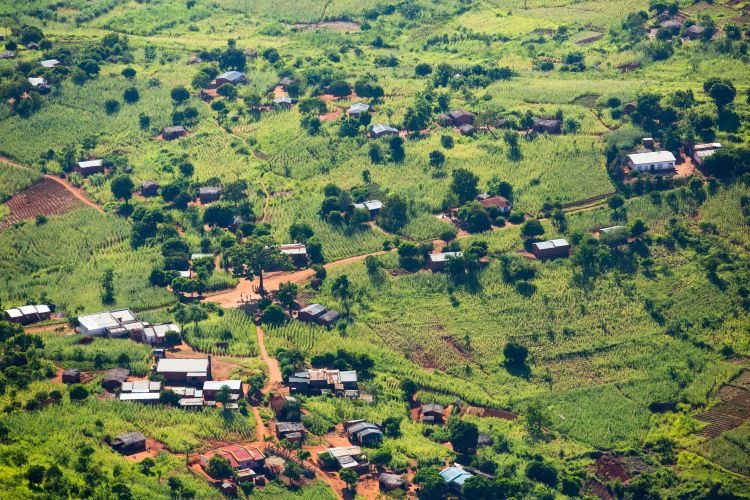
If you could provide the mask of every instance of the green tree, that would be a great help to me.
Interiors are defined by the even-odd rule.
[[[71,386],[69,394],[71,401],[81,401],[87,398],[89,394],[89,392],[86,387],[80,384],[76,384]]]
[[[107,269],[106,268],[102,277],[102,291],[101,300],[104,305],[110,305],[115,302],[114,293],[114,277],[113,270],[110,268]]]
[[[453,178],[450,189],[458,198],[459,204],[463,204],[470,200],[474,200],[478,194],[478,189],[477,187],[479,179],[477,175],[470,171],[462,168],[453,170],[452,175]]]
[[[353,470],[349,469],[342,469],[339,473],[340,479],[345,482],[350,490],[355,491],[358,480],[358,476]]]
[[[187,321],[193,321],[194,331],[196,334],[199,330],[199,322],[207,319],[208,315],[204,308],[197,304],[191,304],[187,309]]]
[[[461,491],[463,498],[481,500],[492,500],[495,498],[494,485],[489,479],[481,476],[472,476],[467,479],[464,484]]]
[[[110,188],[112,193],[115,198],[124,200],[125,204],[128,204],[132,196],[134,185],[130,177],[125,174],[121,174],[112,179]]]
[[[258,290],[261,295],[265,294],[263,275],[264,270],[270,267],[289,267],[288,257],[280,253],[274,240],[269,236],[257,236],[249,238],[245,243],[239,243],[226,252],[227,261],[237,275],[251,279],[256,275],[259,279],[259,285]]]
[[[179,86],[173,88],[170,93],[171,97],[175,104],[179,105],[185,102],[189,99],[190,95],[189,91],[183,86]]]
[[[426,467],[418,470],[413,479],[414,484],[419,485],[419,497],[423,499],[432,500],[444,498],[448,492],[448,488],[446,483],[440,475],[438,469],[433,467]]]
[[[274,325],[279,325],[283,323],[287,318],[282,308],[275,304],[271,304],[263,310],[261,317],[261,321],[264,323]]]
[[[227,479],[232,477],[234,473],[233,469],[229,461],[221,455],[217,454],[210,458],[208,463],[207,472],[211,477],[218,479]]]
[[[296,305],[296,300],[298,292],[298,285],[292,282],[286,282],[280,284],[276,296],[277,299],[282,306],[287,308],[291,312],[292,308]]]
[[[331,288],[331,294],[336,298],[340,300],[345,311],[348,313],[350,306],[350,301],[353,296],[353,291],[347,275],[339,275],[334,281]]]
[[[464,421],[454,417],[448,421],[448,429],[453,450],[462,454],[467,453],[476,448],[478,436],[478,427],[473,423]]]
[[[408,206],[406,200],[397,194],[393,193],[388,195],[378,215],[378,224],[387,231],[392,232],[396,232],[402,228],[408,221]]]
[[[522,225],[521,232],[522,236],[528,238],[533,237],[540,236],[544,234],[544,228],[539,220],[535,219],[529,219]]]

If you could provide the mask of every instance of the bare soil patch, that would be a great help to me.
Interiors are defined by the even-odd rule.
[[[716,405],[704,412],[697,414],[696,418],[709,424],[708,426],[699,431],[698,435],[709,438],[716,438],[722,433],[738,427],[750,417],[750,375],[750,371],[744,370],[734,379],[727,384],[721,387],[718,393],[719,401]]]
[[[146,450],[144,451],[129,455],[125,455],[124,458],[130,461],[139,462],[146,458],[155,458],[159,452],[163,450],[167,450],[164,444],[151,438],[146,438]]]
[[[10,210],[10,214],[0,222],[0,229],[7,228],[18,222],[34,218],[39,215],[48,216],[62,215],[83,205],[80,200],[61,184],[49,178],[45,178],[36,184],[10,198],[5,204]]]

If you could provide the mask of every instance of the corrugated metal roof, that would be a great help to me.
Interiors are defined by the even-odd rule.
[[[676,159],[672,153],[668,151],[656,151],[658,152],[637,153],[628,155],[633,164],[640,165],[664,162],[675,162]]]

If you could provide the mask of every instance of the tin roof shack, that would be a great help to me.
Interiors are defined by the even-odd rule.
[[[343,371],[332,369],[320,368],[298,372],[288,378],[288,382],[291,393],[312,394],[317,395],[330,392],[334,393],[338,396],[343,396],[355,398],[359,397],[357,371]]]
[[[348,447],[335,447],[329,448],[324,451],[318,453],[319,461],[321,456],[321,455],[328,454],[336,460],[336,467],[339,469],[350,469],[356,472],[365,472],[369,466],[369,461],[365,453],[364,454],[359,446],[350,446]]]
[[[305,432],[303,424],[300,422],[276,422],[275,427],[276,434],[279,440],[284,439],[293,442],[301,442],[304,440]]]
[[[3,51],[1,52],[0,53],[0,59],[12,59],[16,57],[16,53],[13,51]]]
[[[275,98],[273,101],[274,107],[285,109],[289,109],[293,106],[293,101],[290,97],[286,96],[282,96],[282,97]]]
[[[103,163],[101,159],[96,159],[92,160],[78,162],[74,168],[74,171],[80,174],[85,177],[91,175],[95,173],[100,173],[104,171]]]
[[[299,416],[300,408],[299,400],[291,396],[282,394],[275,394],[270,397],[269,403],[277,419],[278,420],[285,421],[289,420],[288,413],[290,410],[294,412]]]
[[[344,425],[347,434],[351,442],[366,446],[374,446],[381,442],[383,438],[383,434],[379,427],[375,424],[359,420],[346,422]]]
[[[368,200],[361,203],[353,203],[352,208],[356,210],[361,210],[365,209],[368,210],[371,219],[375,218],[379,213],[382,208],[383,204],[380,200]]]
[[[122,382],[120,390],[121,394],[132,393],[159,393],[161,390],[161,381],[147,381],[126,381]]]
[[[158,183],[151,181],[144,181],[141,185],[140,191],[142,196],[147,197],[153,197],[159,194],[160,185]]]
[[[332,310],[328,310],[317,318],[316,322],[322,326],[331,327],[338,320],[340,316],[339,312]]]
[[[568,257],[570,253],[570,244],[564,239],[556,239],[547,241],[532,243],[532,252],[538,259],[546,259]]]
[[[401,475],[386,473],[381,473],[378,478],[379,486],[380,490],[384,492],[389,492],[398,489],[406,489],[406,482]]]
[[[441,405],[434,403],[429,403],[421,406],[420,418],[421,422],[431,424],[442,424],[444,420],[445,408]]]
[[[695,40],[701,38],[704,34],[706,32],[706,28],[702,26],[698,25],[693,25],[688,28],[685,32],[687,38],[691,40]]]
[[[146,438],[141,432],[132,432],[116,436],[112,442],[112,448],[124,455],[128,455],[140,452],[146,450]]]
[[[228,71],[216,77],[213,87],[218,88],[225,84],[235,85],[239,85],[246,84],[248,80],[245,74],[238,71]]]
[[[533,126],[533,130],[539,133],[560,134],[562,133],[562,122],[558,120],[542,118],[538,118],[534,120]]]
[[[188,384],[201,384],[208,380],[211,380],[211,356],[209,353],[208,358],[182,359],[173,359],[167,358],[159,360],[157,365],[156,372],[165,377],[166,380],[172,382],[180,382]]]
[[[65,369],[62,374],[61,379],[63,383],[68,384],[81,383],[81,375],[79,370],[75,369]]]
[[[320,304],[311,304],[299,310],[297,318],[301,321],[308,322],[315,322],[322,315],[326,312],[327,308]]]
[[[461,257],[464,254],[461,252],[446,252],[444,253],[429,254],[427,258],[427,268],[435,272],[444,270],[447,265],[449,259]]]
[[[181,330],[179,326],[173,323],[164,323],[166,324],[153,325],[144,327],[140,337],[140,341],[152,345],[163,345],[167,343],[168,335],[171,333],[181,334]]]
[[[631,169],[639,171],[657,171],[671,169],[675,168],[676,159],[672,153],[668,151],[656,151],[658,152],[636,153],[628,155],[628,163]]]
[[[220,199],[222,191],[220,187],[200,187],[199,190],[199,199],[201,204],[205,204],[217,201]]]
[[[102,380],[101,384],[103,388],[110,392],[113,392],[121,387],[123,382],[125,382],[130,375],[130,370],[123,368],[115,368],[106,371]]]
[[[45,68],[53,68],[61,64],[59,60],[55,59],[47,59],[49,60],[44,60],[40,62],[40,65]]]
[[[285,255],[288,255],[296,267],[306,267],[308,264],[308,256],[305,244],[299,243],[294,243],[290,244],[283,244],[278,247],[280,252]]]
[[[642,139],[642,142],[644,147],[652,150],[655,149],[656,144],[654,139],[650,137],[646,137]]]
[[[216,401],[216,397],[223,387],[227,387],[229,391],[230,400],[235,402],[241,398],[243,394],[243,382],[240,380],[226,380],[222,381],[207,381],[203,383],[203,400]]]
[[[108,311],[90,314],[78,317],[77,321],[79,325],[76,329],[80,334],[91,336],[110,335],[114,332],[123,329],[126,324],[138,323],[138,319],[130,309],[120,309],[118,310]]]
[[[715,142],[717,143],[697,144],[692,147],[693,154],[692,154],[694,162],[698,165],[702,165],[703,161],[708,157],[712,156],[717,150],[722,148],[721,143]]]
[[[459,466],[451,466],[453,467],[448,467],[440,472],[440,475],[447,484],[450,490],[460,494],[464,483],[468,478],[473,477],[473,475]]]
[[[359,118],[363,113],[369,112],[370,107],[368,104],[360,103],[354,103],[347,111],[347,116]]]
[[[137,402],[144,404],[156,404],[160,402],[160,393],[156,392],[131,392],[127,393],[121,393],[118,398],[121,401]]]
[[[51,308],[47,305],[41,304],[43,305],[27,305],[16,308],[10,309],[4,311],[4,317],[6,321],[23,324],[24,325],[42,321],[46,321],[50,319],[51,315]]]
[[[187,135],[187,130],[182,126],[169,126],[162,129],[162,139],[167,140],[174,140]]]
[[[260,449],[254,446],[231,444],[217,449],[208,451],[200,456],[200,465],[205,469],[207,469],[210,459],[217,455],[223,456],[238,473],[249,469],[262,470],[266,458]]]
[[[396,128],[383,124],[373,124],[369,129],[368,135],[372,138],[377,138],[388,135],[396,135],[400,132]]]

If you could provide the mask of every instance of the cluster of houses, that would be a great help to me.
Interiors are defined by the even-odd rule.
[[[681,30],[687,17],[683,14],[679,14],[674,17],[665,17],[658,25],[659,28],[669,30],[676,34]],[[700,25],[694,24],[685,29],[684,34],[684,39],[691,40],[696,40],[702,38],[706,32],[706,28]]]
[[[458,128],[460,134],[466,136],[474,135],[476,131],[474,124],[476,118],[476,114],[463,109],[457,109],[447,113],[438,115],[438,123],[442,126],[446,127],[450,126]]]
[[[9,322],[26,325],[42,321],[46,321],[50,319],[52,311],[49,305],[42,304],[40,305],[27,305],[4,310],[4,319]]]
[[[75,329],[81,334],[87,336],[105,336],[113,338],[122,338],[129,337],[136,341],[152,345],[165,345],[171,333],[179,335],[181,331],[180,327],[173,323],[166,323],[153,325],[139,320],[131,310],[127,308],[84,315],[77,318],[78,325]]]
[[[323,305],[315,303],[316,304],[311,304],[303,308],[298,311],[297,318],[299,321],[316,323],[320,325],[330,327],[339,319],[340,315],[337,311],[328,309]]]
[[[258,447],[250,445],[232,444],[206,452],[199,457],[199,463],[204,470],[208,470],[210,459],[216,456],[220,456],[226,459],[235,472],[235,476],[234,481],[239,484],[250,481],[257,481],[262,476],[265,467],[266,457],[262,451]]]
[[[289,377],[287,381],[291,394],[312,395],[333,395],[355,399],[360,397],[357,373],[356,371],[342,371],[337,369],[319,368],[312,368],[299,372],[295,373]]]

